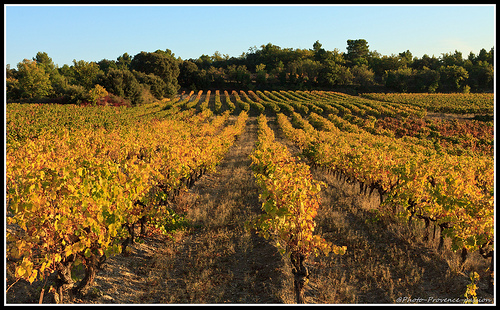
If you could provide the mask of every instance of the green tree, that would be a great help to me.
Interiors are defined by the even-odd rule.
[[[377,57],[372,57],[371,61],[370,62],[370,66],[377,76],[382,76],[388,71],[395,71],[405,66],[405,63],[401,61],[401,58],[397,56],[393,55],[388,56],[384,55],[385,56]]]
[[[213,61],[213,58],[205,54],[202,54],[196,61],[197,64],[200,68],[205,69],[211,66]]]
[[[88,93],[83,86],[74,84],[67,84],[64,90],[64,97],[65,99],[68,103],[77,104],[84,102],[89,99],[88,94]]]
[[[285,57],[286,52],[279,47],[279,46],[269,43],[265,45],[262,45],[260,50],[257,50],[253,53],[254,57],[247,56],[248,61],[252,61],[247,65],[254,66],[260,63],[266,65],[267,71],[275,70],[281,60],[285,67],[288,61]]]
[[[463,67],[455,65],[450,66],[445,66],[441,67],[438,71],[440,75],[440,89],[443,91],[447,91],[458,92],[464,89],[466,82],[469,76],[467,70]]]
[[[96,84],[95,87],[90,90],[89,89],[88,95],[89,101],[94,104],[97,104],[98,100],[108,95],[108,93],[105,88],[98,84]]]
[[[6,67],[6,96],[8,101],[20,99],[21,97],[22,91],[18,78],[18,71],[15,69],[11,69],[9,64]]]
[[[363,65],[368,65],[368,61],[367,58],[369,54],[369,47],[368,42],[364,39],[359,39],[355,40],[347,40],[347,50],[346,59],[348,60],[351,67]]]
[[[180,87],[177,80],[180,72],[178,60],[173,55],[170,50],[162,51],[158,50],[152,53],[144,52],[144,51],[134,56],[130,64],[130,69],[146,73],[147,74],[153,74],[161,78],[165,83],[165,97],[172,97],[177,94]]]
[[[179,67],[178,84],[183,87],[187,88],[192,86],[196,87],[196,82],[199,69],[197,65],[192,61],[188,60],[185,60],[180,63]]]
[[[128,53],[124,53],[123,55],[118,57],[116,63],[116,65],[118,69],[127,70],[129,69],[132,59],[132,58]]]
[[[251,81],[251,76],[249,71],[245,65],[241,65],[237,66],[233,65],[228,67],[227,71],[228,79],[237,83],[241,85],[248,86],[248,85]]]
[[[74,83],[82,86],[89,91],[95,84],[98,76],[102,72],[96,62],[89,62],[82,60],[77,61],[73,59],[73,66],[71,66],[71,75],[73,79]]]
[[[488,61],[489,59],[489,55],[487,51],[483,48],[482,48],[479,53],[476,59],[478,61]]]
[[[353,77],[353,82],[361,87],[361,89],[365,91],[370,89],[369,88],[374,85],[374,73],[367,65],[361,64],[363,65],[358,65],[354,66],[351,70]]]
[[[479,61],[474,65],[469,65],[465,67],[469,75],[467,83],[474,91],[483,91],[493,89],[494,75],[494,66],[486,61]]]
[[[118,66],[116,61],[105,59],[103,59],[97,63],[101,71],[102,71],[105,73],[111,68],[118,69]]]
[[[398,56],[400,60],[400,61],[402,64],[402,66],[411,66],[413,60],[413,56],[411,52],[408,50],[406,51],[401,53],[400,52]]]
[[[222,55],[219,51],[215,51],[215,53],[211,56],[212,62],[220,62],[224,60],[224,56],[223,58]]]
[[[424,54],[420,59],[416,58],[413,60],[412,65],[411,65],[413,69],[421,70],[425,67],[432,70],[438,70],[441,65],[440,60],[434,56],[431,57],[426,54]]]
[[[38,63],[36,64],[38,64],[43,67],[46,72],[50,74],[54,71],[56,71],[56,67],[52,60],[48,55],[46,52],[38,52],[36,56],[32,59]]]
[[[50,80],[50,75],[47,73],[42,65],[38,65],[36,61],[32,60],[24,59],[23,62],[18,63],[18,77],[19,87],[21,91],[21,97],[31,99],[40,99],[46,97],[50,95],[53,89]]]
[[[60,97],[64,95],[67,84],[67,78],[61,74],[57,67],[54,63],[52,59],[50,58],[46,52],[38,52],[36,56],[32,59],[35,60],[39,66],[43,67],[46,73],[48,73],[53,91],[51,95],[55,97]]]
[[[396,70],[387,71],[384,77],[386,87],[390,88],[396,91],[405,93],[413,90],[414,84],[415,74],[413,69],[407,67],[403,67]]]
[[[319,84],[324,86],[329,87],[340,85],[347,85],[351,83],[353,78],[351,71],[345,65],[346,62],[343,56],[337,48],[333,51],[328,51],[323,62],[322,63],[322,67],[319,73],[318,80]]]
[[[448,53],[443,53],[441,58],[441,62],[443,66],[463,66],[464,64],[464,60],[462,56],[462,53],[455,50],[454,54]]]
[[[256,82],[258,85],[262,85],[266,84],[267,80],[267,73],[265,69],[265,64],[260,63],[260,64],[256,66]]]
[[[100,85],[101,83],[107,90],[113,94],[126,99],[130,100],[131,103],[135,105],[144,103],[144,99],[142,96],[142,91],[143,89],[132,72],[128,70],[113,69],[109,69],[107,73],[101,77]]]
[[[156,99],[160,100],[165,97],[166,86],[165,82],[159,77],[153,74],[147,74],[143,72],[139,72],[134,70],[132,71],[139,83],[145,85],[149,89],[151,93]]]
[[[225,70],[222,68],[217,68],[213,66],[207,70],[207,77],[209,81],[210,85],[206,88],[210,87],[220,88],[224,86],[225,82],[224,78],[225,74]]]
[[[415,85],[416,91],[420,92],[424,92],[435,93],[439,86],[440,76],[438,71],[430,69],[424,66],[422,70],[417,70],[417,73],[415,75]]]
[[[321,62],[310,59],[306,59],[302,59],[296,60],[288,64],[287,71],[292,77],[295,76],[299,79],[297,82],[311,86],[315,82],[317,81],[319,73],[322,67]]]

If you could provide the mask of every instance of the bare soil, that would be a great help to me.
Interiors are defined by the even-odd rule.
[[[279,304],[294,304],[293,279],[289,262],[280,255],[274,241],[261,238],[253,231],[248,231],[243,224],[261,213],[258,190],[250,168],[250,155],[257,137],[256,117],[250,117],[245,130],[214,173],[207,174],[200,178],[190,190],[179,197],[176,207],[177,212],[183,212],[190,225],[186,229],[177,231],[170,236],[150,235],[131,245],[129,253],[108,258],[102,270],[98,272],[93,289],[84,297],[65,302],[80,304]],[[314,177],[328,185],[321,192],[321,209],[316,219],[318,224],[316,232],[335,244],[347,246],[347,253],[341,257],[335,255],[311,257],[307,265],[311,274],[305,293],[306,302],[319,304],[442,303],[447,298],[461,302],[467,285],[469,271],[479,271],[481,279],[477,293],[487,303],[493,303],[493,294],[488,294],[485,270],[489,263],[481,257],[470,255],[464,266],[460,266],[459,257],[447,249],[437,252],[437,237],[423,242],[424,227],[418,223],[412,228],[376,216],[375,210],[379,203],[378,195],[360,194],[358,184],[351,184],[320,169],[312,169]],[[7,303],[38,303],[43,283],[36,282],[30,285],[22,281],[13,284],[11,265],[7,266],[7,286],[13,285],[6,294]],[[293,153],[298,151],[280,136],[273,118],[269,117],[271,127],[275,130],[277,138],[286,144]],[[47,293],[43,299],[43,303],[53,303],[53,297]]]

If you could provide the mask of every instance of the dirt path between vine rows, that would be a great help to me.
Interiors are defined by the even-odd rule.
[[[187,230],[177,233],[170,238],[151,239],[145,237],[143,243],[137,243],[132,246],[132,253],[125,257],[121,255],[110,258],[104,270],[99,272],[92,293],[80,302],[89,303],[193,304],[218,303],[249,304],[293,303],[293,283],[289,266],[272,243],[245,229],[244,223],[261,212],[258,191],[250,167],[251,160],[249,156],[255,144],[257,133],[256,117],[250,117],[247,123],[246,129],[231,148],[215,172],[207,174],[200,178],[190,190],[178,199],[177,210],[184,210],[191,226]]]

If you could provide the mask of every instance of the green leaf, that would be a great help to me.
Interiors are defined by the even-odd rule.
[[[87,258],[89,258],[92,254],[90,247],[89,249],[88,247],[85,251],[84,256]]]

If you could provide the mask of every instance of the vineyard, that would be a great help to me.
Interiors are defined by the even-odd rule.
[[[326,91],[199,91],[151,104],[129,107],[40,104],[8,104],[6,110],[6,197],[7,303],[324,303],[340,304],[363,303],[493,303],[494,275],[494,155],[493,94],[365,94],[358,96]],[[458,115],[455,119],[427,117],[436,112]]]

